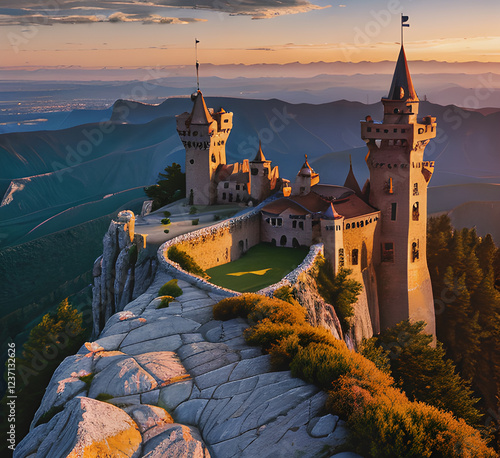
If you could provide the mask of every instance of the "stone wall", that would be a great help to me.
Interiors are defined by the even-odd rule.
[[[176,245],[180,250],[184,251],[194,258],[197,263],[204,270],[236,260],[251,247],[260,243],[260,218],[259,211],[256,209],[245,214],[199,230],[176,237],[164,243],[160,248],[158,253],[160,258],[168,256],[166,254],[171,246]]]

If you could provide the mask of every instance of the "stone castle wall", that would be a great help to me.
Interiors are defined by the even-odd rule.
[[[224,221],[218,224],[176,237],[165,243],[162,247],[166,258],[166,253],[171,246],[176,245],[180,250],[184,251],[194,258],[200,267],[205,270],[220,265],[237,260],[250,248],[260,243],[260,217],[258,212],[253,211],[242,216]]]

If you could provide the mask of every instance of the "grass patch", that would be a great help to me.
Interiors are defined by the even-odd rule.
[[[215,284],[229,289],[241,292],[254,292],[279,281],[287,274],[296,268],[303,260],[309,251],[307,248],[288,248],[276,247],[266,244],[259,244],[249,249],[247,253],[236,261],[209,269],[205,272],[210,276],[210,281]]]

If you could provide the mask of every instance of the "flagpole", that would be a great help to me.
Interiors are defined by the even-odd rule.
[[[199,42],[195,37],[195,48],[196,66],[197,84],[197,88],[198,92],[200,90],[199,77],[199,65],[197,47],[197,46]]]
[[[403,23],[403,13],[401,13],[401,46],[403,46],[403,38],[404,40],[403,31],[404,30]]]

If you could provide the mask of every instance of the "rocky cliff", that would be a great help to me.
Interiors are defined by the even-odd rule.
[[[98,336],[108,319],[115,313],[123,310],[129,302],[144,293],[153,280],[157,267],[157,261],[155,256],[148,252],[146,245],[146,235],[135,233],[135,216],[133,212],[127,210],[119,213],[116,221],[112,221],[103,240],[103,254],[95,261],[93,272],[94,280],[92,309],[93,313],[93,337]]]
[[[85,344],[76,355],[66,358],[53,375],[27,436],[16,448],[15,457],[115,456],[126,457],[243,457],[334,456],[338,458],[357,458],[353,453],[336,453],[339,447],[344,447],[348,431],[343,421],[337,417],[323,412],[326,394],[315,386],[293,377],[289,371],[276,372],[272,370],[269,358],[258,348],[248,346],[242,336],[247,324],[242,318],[221,322],[213,319],[212,306],[227,294],[188,276],[178,281],[183,293],[166,307],[161,307],[160,287],[174,277],[163,261],[158,264],[146,256],[145,236],[135,234],[133,212],[122,212],[117,221],[112,223],[104,240],[104,254],[95,264],[96,340]],[[306,268],[320,252],[319,246],[314,249],[293,281],[298,296],[305,304],[314,323],[326,325],[338,337],[342,337],[340,325],[333,309],[315,293],[313,281]]]

